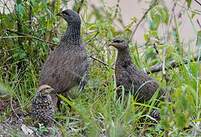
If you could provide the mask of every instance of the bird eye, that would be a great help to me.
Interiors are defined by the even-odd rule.
[[[124,40],[116,39],[114,40],[113,41],[113,42],[118,43],[122,43],[123,41]]]
[[[69,16],[71,15],[67,12],[61,12],[64,14],[68,16]]]

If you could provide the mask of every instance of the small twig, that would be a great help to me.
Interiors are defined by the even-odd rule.
[[[53,118],[49,116],[47,117],[49,118],[59,126],[62,127],[62,125]]]
[[[197,1],[199,0],[194,0],[197,4],[201,6],[201,2]]]
[[[98,62],[108,67],[111,67],[113,70],[114,68],[110,66],[110,65],[97,58],[96,58],[91,55],[89,57]]]
[[[149,12],[156,4],[157,0],[156,0],[153,2],[154,3],[150,5],[150,6],[146,11],[142,17],[136,25],[134,29],[131,34],[130,38],[128,39],[131,41],[139,26],[145,18]]]
[[[164,77],[166,74],[165,68],[166,56],[166,48],[164,48],[163,51],[162,64],[162,71]]]
[[[156,45],[156,42],[155,44],[154,42],[153,47],[157,55],[159,54],[159,51]]]
[[[201,28],[201,25],[198,19],[196,20],[200,28]]]
[[[35,39],[42,42],[46,43],[50,45],[55,45],[53,46],[59,45],[52,42],[46,41],[42,39],[35,36],[33,36],[29,34],[22,33],[15,31],[7,29],[6,30],[6,31],[17,34],[17,35],[26,36],[26,37]]]
[[[6,1],[1,1],[1,2],[4,7],[2,8],[6,8],[9,12],[9,14],[12,14],[13,13],[9,7]],[[13,19],[14,19],[11,15],[10,17]],[[16,17],[16,14],[13,15]],[[5,9],[2,10],[5,11]],[[5,14],[4,12],[3,14]]]
[[[14,114],[17,118],[19,121],[20,118],[17,114],[13,106],[12,102],[13,100],[11,96],[10,101],[11,110],[12,110]]]
[[[79,6],[77,10],[78,15],[79,14],[83,5],[85,0],[81,0],[79,4]]]
[[[89,43],[96,38],[99,33],[100,32],[96,32],[96,34],[85,43],[87,44]]]
[[[26,36],[7,36],[3,37],[0,37],[0,39],[8,39],[17,38],[21,37],[26,38]]]
[[[27,34],[17,32],[12,30],[6,29],[6,31],[10,31],[9,32],[24,36],[35,39],[42,42],[46,43],[50,45],[55,45],[53,46],[57,45],[55,46],[59,45],[48,41],[46,41],[37,37]],[[101,60],[96,58],[91,55],[89,55],[89,57],[98,62],[104,65],[110,67],[108,66],[111,66],[106,63],[102,61]],[[98,31],[93,37],[92,39],[94,39],[99,33]],[[91,42],[91,41],[90,39],[87,43]],[[114,69],[113,67],[112,69]]]
[[[170,70],[174,68],[176,68],[182,65],[182,64],[186,64],[190,62],[197,61],[201,61],[201,57],[197,57],[197,56],[193,58],[189,60],[189,61],[184,59],[183,62],[184,63],[178,63],[174,60],[170,61],[168,66],[164,68],[166,69],[164,70],[169,70],[170,68]],[[153,73],[159,72],[162,71],[163,65],[163,63],[159,64],[157,64],[151,67],[150,68],[147,72],[148,74]]]
[[[114,15],[113,19],[115,19],[117,16],[120,6],[120,0],[117,0],[117,2]]]
[[[32,2],[33,1],[29,0],[29,12],[28,10],[29,14],[28,12],[29,16],[28,14],[29,20],[29,28],[30,30],[29,35],[31,35],[32,27],[32,21],[33,11],[32,6]],[[31,47],[32,42],[31,38],[30,40],[29,38],[29,44]]]

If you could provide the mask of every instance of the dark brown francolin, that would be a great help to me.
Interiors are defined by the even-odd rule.
[[[129,50],[128,43],[126,40],[119,38],[115,38],[110,45],[111,46],[115,47],[118,51],[115,67],[116,84],[118,88],[117,93],[120,96],[122,92],[122,86],[125,90],[125,93],[129,93],[129,92],[136,97],[137,101],[142,102],[150,100],[151,98],[159,88],[159,86],[157,82],[152,78],[142,71],[140,71],[132,61]]]
[[[66,31],[61,39],[59,46],[49,55],[42,68],[39,85],[43,85],[45,84],[50,86],[55,90],[55,94],[52,95],[52,99],[53,99],[55,106],[57,102],[57,98],[56,93],[57,94],[61,94],[64,95],[68,94],[69,90],[76,86],[79,86],[81,90],[84,86],[87,80],[87,73],[89,64],[88,59],[88,57],[86,51],[81,42],[80,31],[81,25],[81,21],[80,16],[76,12],[69,9],[67,9],[58,14],[60,16],[67,22],[68,26]]]

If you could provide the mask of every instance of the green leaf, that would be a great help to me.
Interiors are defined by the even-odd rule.
[[[187,122],[184,114],[182,113],[177,113],[176,116],[176,123],[177,127],[182,129],[183,128],[185,127],[186,123]]]
[[[150,27],[152,30],[156,30],[160,24],[160,23],[164,23],[167,24],[169,19],[169,15],[168,10],[167,8],[161,5],[158,5],[154,7],[150,12],[150,20],[151,18],[150,23]]]
[[[62,1],[61,0],[57,0],[55,6],[55,13],[58,13],[60,10],[62,3]]]
[[[147,33],[145,34],[144,35],[144,40],[147,41],[150,39],[149,36],[149,34]]]
[[[53,38],[53,42],[55,43],[59,43],[60,40],[58,39],[60,38],[54,37]]]
[[[23,5],[22,4],[22,3],[18,4],[16,6],[16,11],[18,15],[23,16],[23,15],[25,11],[25,9]]]
[[[27,56],[26,52],[22,49],[20,48],[16,48],[15,50],[15,54],[13,54],[13,58],[17,60],[25,59]]]
[[[191,6],[192,0],[186,0],[188,8],[189,7]]]

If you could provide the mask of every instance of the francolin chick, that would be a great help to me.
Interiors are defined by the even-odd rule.
[[[55,110],[53,103],[52,98],[50,94],[52,94],[54,91],[55,90],[48,85],[41,85],[38,89],[36,95],[32,101],[32,111],[31,113],[34,119],[35,120],[40,123],[42,123],[46,125],[51,125],[53,121],[52,119],[53,119],[54,110]]]
[[[122,86],[124,87],[125,91],[125,93],[131,92],[131,94],[135,96],[138,102],[142,102],[147,101],[152,97],[159,87],[158,83],[152,78],[142,71],[138,70],[137,67],[133,63],[130,56],[128,44],[125,40],[119,38],[115,38],[110,45],[111,46],[115,47],[118,51],[115,67],[116,84],[118,88],[119,88]],[[117,95],[119,95],[120,96],[122,92],[122,89],[120,89],[118,90],[117,91]]]

